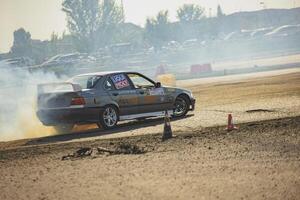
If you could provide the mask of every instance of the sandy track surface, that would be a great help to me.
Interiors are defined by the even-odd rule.
[[[187,131],[168,141],[161,143],[161,135],[149,135],[126,138],[57,144],[34,147],[27,147],[1,151],[1,158],[0,173],[1,177],[0,186],[1,190],[0,199],[300,199],[300,168],[300,140],[299,129],[300,117],[290,118],[244,124],[240,125],[240,130],[228,133],[224,131],[224,127],[208,128],[195,131]],[[99,154],[96,150],[97,146],[109,149],[114,149],[124,143],[136,145],[147,153],[132,155],[119,155]],[[60,160],[64,156],[72,153],[82,147],[90,147],[95,151],[90,156],[73,158],[65,160]]]
[[[197,101],[197,108],[193,114],[181,120],[172,121],[172,128],[177,137],[165,142],[161,142],[162,119],[154,119],[138,122],[123,123],[114,131],[89,130],[66,135],[56,136],[0,143],[0,199],[300,199],[300,117],[300,72],[293,72],[255,78],[245,78],[222,81],[202,82],[194,81],[193,85],[187,86],[193,91]],[[130,147],[135,147],[145,152],[135,155],[130,155],[103,153],[98,153],[97,146],[113,151],[125,144]],[[240,130],[228,133],[224,129],[228,112],[233,113],[234,119],[239,125]],[[62,157],[72,154],[83,147],[91,148],[92,154],[85,157],[68,157],[62,161]]]

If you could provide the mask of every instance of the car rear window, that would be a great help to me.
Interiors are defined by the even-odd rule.
[[[86,75],[82,76],[77,76],[71,79],[70,82],[75,84],[79,84],[80,85],[82,89],[89,89],[94,88],[97,83],[101,78],[101,76],[91,75]]]

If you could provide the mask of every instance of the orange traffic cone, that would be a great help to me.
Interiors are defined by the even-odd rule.
[[[226,130],[228,131],[237,130],[238,129],[235,125],[234,127],[232,114],[228,114],[228,124]]]
[[[165,111],[164,126],[163,136],[162,137],[162,141],[164,141],[173,137],[172,135],[172,131],[171,127],[170,120],[168,113],[168,111]]]

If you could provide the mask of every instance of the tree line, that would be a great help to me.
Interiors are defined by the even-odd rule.
[[[280,10],[268,10],[234,13],[227,16],[224,14],[220,5],[217,8],[217,15],[206,17],[204,8],[196,4],[185,4],[178,8],[176,17],[177,21],[171,22],[169,18],[169,14],[168,10],[162,10],[155,16],[146,19],[144,27],[137,26],[131,23],[125,23],[125,18],[123,8],[118,4],[116,0],[63,0],[62,5],[62,9],[66,14],[67,26],[69,33],[64,34],[60,37],[55,33],[51,34],[51,39],[47,41],[33,40],[29,32],[21,28],[14,32],[14,42],[9,54],[13,57],[26,56],[34,58],[37,62],[41,62],[46,58],[54,55],[77,51],[85,53],[93,53],[113,44],[128,43],[134,46],[135,51],[152,47],[157,50],[160,49],[171,41],[183,42],[190,39],[207,40],[212,40],[220,37],[220,35],[244,29],[253,29],[271,26],[277,26],[281,24],[291,24],[300,17],[297,9],[284,11]]]
[[[63,0],[62,5],[62,10],[66,13],[67,27],[69,31],[69,35],[64,34],[60,39],[57,34],[52,33],[50,41],[46,44],[37,40],[32,40],[29,32],[21,28],[14,32],[14,42],[10,52],[15,56],[23,56],[34,57],[39,60],[46,55],[60,53],[57,49],[62,40],[66,43],[70,42],[73,46],[66,49],[68,50],[72,49],[75,51],[89,53],[94,52],[109,45],[119,43],[132,43],[136,46],[141,47],[151,47],[160,48],[169,41],[174,40],[183,40],[200,36],[197,24],[206,18],[204,12],[204,8],[198,5],[192,4],[186,4],[177,9],[177,14],[178,24],[171,23],[169,19],[169,12],[166,10],[160,11],[154,18],[146,18],[145,27],[143,28],[130,23],[125,23],[125,18],[123,8],[118,4],[116,0]],[[219,6],[218,12],[223,12]],[[43,50],[38,47],[43,47]]]

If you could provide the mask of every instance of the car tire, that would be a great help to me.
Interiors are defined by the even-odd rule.
[[[69,133],[71,132],[74,126],[74,124],[63,124],[55,126],[54,125],[54,129],[56,130],[56,132],[60,134]]]
[[[98,127],[100,128],[107,129],[111,129],[116,127],[118,122],[119,117],[118,110],[115,106],[111,105],[108,106],[107,106],[100,112],[100,116],[99,123],[97,123]]]
[[[189,109],[190,103],[188,98],[184,96],[178,96],[175,101],[174,106],[173,113],[172,117],[177,118],[183,117],[188,113]]]

